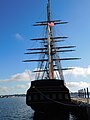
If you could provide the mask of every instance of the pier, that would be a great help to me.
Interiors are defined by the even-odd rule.
[[[76,96],[74,97],[75,96],[71,97],[71,101],[81,106],[86,108],[86,111],[88,116],[88,120],[90,120],[90,101],[89,94],[90,94],[87,87],[87,89],[83,88],[85,89],[78,90],[78,92]]]
[[[89,91],[88,88],[84,89],[86,88],[78,90],[78,93],[74,93],[74,95],[72,92],[71,100],[75,102],[80,104],[81,103],[90,105]]]
[[[77,98],[73,98],[70,100],[77,102],[75,103],[80,103],[89,104],[90,106],[90,98],[85,98],[75,97]]]

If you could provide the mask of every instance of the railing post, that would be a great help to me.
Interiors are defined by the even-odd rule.
[[[89,91],[87,87],[87,102],[89,105]]]

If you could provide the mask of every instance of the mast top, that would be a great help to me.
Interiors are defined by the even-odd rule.
[[[48,0],[48,4],[50,4],[50,0]]]
[[[50,16],[51,18],[50,13],[50,0],[48,0],[47,9],[47,18],[49,22],[50,20]]]

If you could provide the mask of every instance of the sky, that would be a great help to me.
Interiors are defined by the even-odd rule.
[[[30,85],[31,81],[32,79],[33,81],[35,74],[31,71],[37,68],[36,64],[31,63],[23,63],[22,61],[28,58],[30,58],[30,56],[25,55],[26,49],[29,48],[35,47],[39,44],[38,43],[30,41],[30,38],[40,37],[41,33],[41,28],[37,27],[36,28],[31,25],[35,23],[36,22],[46,20],[46,8],[47,0],[0,0],[0,95],[9,94],[13,94],[26,93],[26,92]],[[62,35],[64,35],[70,37],[66,40],[65,44],[74,45],[76,46],[75,50],[77,50],[71,54],[67,53],[68,57],[69,55],[75,57],[80,57],[81,59],[77,61],[74,61],[62,62],[63,66],[67,66],[74,67],[75,69],[71,71],[66,71],[64,72],[65,82],[67,86],[70,90],[72,92],[80,90],[78,89],[86,88],[88,87],[90,91],[90,57],[89,53],[90,49],[90,0],[51,0],[51,18],[55,19],[59,19],[64,21],[68,21],[69,23],[65,25],[61,25],[55,26],[55,31]],[[64,54],[60,55],[63,56]]]

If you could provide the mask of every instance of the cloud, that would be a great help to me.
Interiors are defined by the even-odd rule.
[[[35,77],[35,76],[33,72],[29,70],[25,70],[25,71],[21,73],[17,73],[11,76],[10,77],[10,78],[2,80],[0,80],[0,82],[25,82],[30,81],[36,78]]]
[[[8,79],[0,80],[0,82],[25,82],[30,81],[35,79],[35,73],[33,73],[33,72],[29,70],[25,70],[24,72],[18,73],[15,74],[10,76]],[[74,67],[75,69],[67,71],[64,72],[64,74],[65,76],[72,75],[73,78],[74,76],[77,77],[79,76],[86,77],[90,75],[90,66],[86,67],[88,68],[76,67]]]
[[[31,83],[31,81],[35,79],[35,73],[33,73],[33,72],[29,70],[25,70],[24,72],[18,73],[15,74],[10,76],[8,79],[4,79],[0,80],[0,84],[3,86],[0,86],[0,95],[9,94],[25,93],[26,93],[27,89],[30,87]]]
[[[90,74],[90,64],[89,66],[84,68],[82,67],[72,67],[76,69],[74,69],[69,71],[64,71],[64,75],[66,82],[67,87],[72,91],[78,91],[79,89],[83,89],[88,87],[90,90],[90,84],[89,80]]]
[[[35,73],[33,73],[33,72],[29,70],[26,70],[20,73],[15,73],[17,74],[12,75],[7,79],[0,80],[0,82],[2,86],[0,86],[0,94],[9,93],[7,94],[11,93],[11,94],[13,93],[22,92],[22,93],[26,91],[27,91],[27,90],[30,86],[31,85],[31,81],[35,80]],[[89,66],[85,68],[81,67],[75,67],[75,69],[69,71],[65,71],[64,73],[64,77],[66,77],[66,86],[72,91],[79,91],[77,90],[84,88],[88,88],[86,87],[90,88],[89,75],[90,77],[90,64]]]
[[[64,74],[67,75],[73,75],[77,77],[78,76],[86,77],[90,75],[90,65],[86,68],[78,67],[74,67],[74,69],[69,71],[65,71]]]
[[[4,86],[0,86],[0,93],[6,92],[5,93],[9,92],[10,89],[9,88]]]
[[[69,91],[76,92],[80,89],[85,89],[83,88],[87,89],[85,88],[90,88],[90,83],[81,81],[79,82],[66,82],[66,86],[71,90]]]
[[[14,74],[16,75],[12,75],[9,80],[10,81],[26,81],[30,80],[30,75],[32,74],[31,71],[27,70],[23,71],[25,72]]]
[[[15,88],[18,89],[23,89],[27,88],[27,85],[16,85]]]
[[[79,82],[66,82],[66,85],[69,87],[78,87],[79,88],[90,87],[90,83],[81,81]]]
[[[17,40],[24,40],[24,39],[20,33],[16,33],[15,37],[16,37]]]

